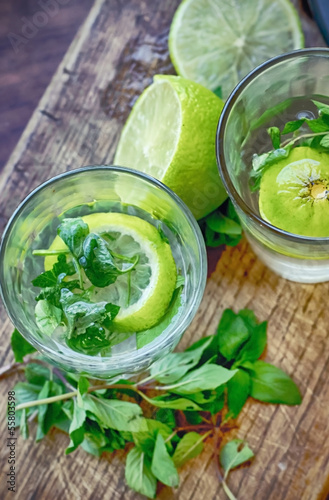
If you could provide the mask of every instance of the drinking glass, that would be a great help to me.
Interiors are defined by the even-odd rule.
[[[329,237],[309,237],[296,235],[275,227],[261,217],[258,208],[258,194],[251,192],[249,180],[253,155],[273,149],[266,129],[271,126],[282,127],[287,121],[305,118],[315,118],[317,110],[311,99],[329,101],[329,49],[316,48],[294,51],[274,58],[262,64],[246,76],[232,92],[225,105],[218,124],[216,145],[218,166],[223,183],[235,207],[250,245],[256,254],[266,265],[280,276],[293,281],[305,283],[315,283],[329,280]]]
[[[37,350],[65,370],[81,373],[98,378],[107,378],[122,374],[131,374],[140,372],[174,348],[191,322],[202,299],[207,275],[206,253],[203,238],[198,225],[190,211],[177,195],[159,181],[135,170],[113,166],[91,166],[61,174],[49,180],[34,190],[21,204],[10,219],[3,235],[0,251],[0,287],[2,298],[10,318],[17,329]],[[30,281],[44,271],[43,258],[32,256],[32,252],[37,248],[48,248],[56,233],[56,229],[63,217],[76,217],[103,211],[119,212],[141,217],[162,230],[169,241],[176,265],[185,280],[182,302],[178,312],[167,327],[151,342],[141,348],[113,348],[111,354],[102,357],[83,354],[70,349],[50,336],[43,335],[36,324],[34,311],[36,292]]]

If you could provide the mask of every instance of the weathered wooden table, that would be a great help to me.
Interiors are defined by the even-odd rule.
[[[223,310],[228,307],[237,309],[251,307],[261,320],[269,319],[269,341],[267,359],[286,370],[299,385],[304,396],[301,407],[273,406],[250,401],[240,417],[232,434],[247,440],[257,455],[252,466],[235,471],[228,481],[238,500],[325,500],[329,492],[329,283],[315,286],[294,284],[279,278],[263,266],[255,257],[245,241],[236,248],[225,250],[209,280],[200,310],[181,343],[182,347],[206,334],[213,333]],[[0,178],[0,232],[17,205],[31,189],[55,174],[84,165],[111,163],[122,126],[136,98],[156,73],[173,73],[167,50],[168,29],[179,0],[97,0],[69,49]],[[105,455],[99,460],[80,450],[69,456],[63,455],[69,437],[54,430],[39,444],[34,444],[31,438],[17,441],[17,494],[7,491],[7,453],[4,436],[0,452],[1,464],[0,499],[15,497],[24,500],[88,499],[93,500],[141,499],[125,485],[122,455],[113,456]],[[217,477],[209,445],[202,455],[182,469],[179,490],[161,489],[157,498],[182,500],[221,499],[226,498]],[[1,365],[13,360],[9,340],[12,328],[3,307],[0,309]],[[16,380],[12,377],[1,381],[1,435],[6,436],[5,417],[7,394]],[[307,45],[324,45],[316,27],[302,14]]]

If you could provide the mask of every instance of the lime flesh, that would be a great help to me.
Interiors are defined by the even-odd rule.
[[[90,231],[104,236],[111,250],[127,257],[139,256],[139,261],[131,274],[131,281],[129,295],[129,304],[127,303],[128,291],[128,275],[124,274],[118,277],[116,282],[104,288],[95,288],[91,299],[96,302],[103,301],[111,302],[120,306],[120,311],[114,321],[114,327],[121,331],[136,332],[150,328],[159,322],[162,317],[166,312],[171,300],[175,288],[177,274],[176,265],[169,244],[161,238],[159,231],[151,224],[135,216],[117,213],[98,213],[81,217],[89,226]],[[50,246],[50,250],[66,250],[66,246],[58,235]],[[45,260],[45,270],[51,269],[57,258],[49,255]]]
[[[288,158],[282,160],[268,168],[264,173],[261,182],[259,196],[259,208],[261,216],[273,225],[288,232],[299,235],[314,237],[329,237],[329,154],[306,147],[297,147],[291,151]]]
[[[206,88],[196,83],[177,76],[157,75],[154,79],[154,83],[146,89],[136,102],[130,115],[123,129],[114,160],[115,165],[130,167],[155,177],[172,189],[187,205],[198,220],[219,206],[228,197],[218,174],[215,151],[215,140],[217,124],[223,105],[223,101]]]
[[[237,83],[253,69],[261,63],[272,57],[304,46],[304,39],[297,12],[289,0],[183,0],[176,12],[170,29],[169,40],[169,48],[171,59],[178,74],[186,78],[196,81],[213,90],[221,86],[223,98],[227,98]]]

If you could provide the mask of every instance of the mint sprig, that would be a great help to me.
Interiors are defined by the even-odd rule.
[[[89,453],[99,456],[105,451],[112,451],[129,446],[126,464],[126,481],[131,488],[151,498],[155,498],[158,481],[175,488],[179,483],[178,468],[202,452],[205,440],[213,440],[216,445],[221,427],[227,431],[241,411],[249,396],[264,402],[297,405],[301,403],[301,394],[292,379],[280,369],[258,358],[262,355],[266,345],[266,322],[259,323],[251,310],[245,309],[236,314],[231,310],[224,311],[216,333],[198,341],[182,353],[171,353],[152,365],[149,373],[139,380],[121,380],[113,384],[97,382],[63,372],[40,358],[24,365],[26,382],[19,382],[15,387],[17,402],[17,425],[20,424],[23,437],[27,438],[29,431],[29,419],[36,414],[38,422],[35,439],[41,440],[53,426],[68,432],[70,439],[65,453],[72,453],[80,446]],[[227,483],[230,470],[253,458],[253,453],[245,443],[235,438],[226,444],[218,442],[220,450],[215,462],[223,468],[222,487],[231,500],[235,498]],[[27,351],[25,343],[14,343],[16,358],[22,359]]]
[[[266,130],[272,140],[273,150],[259,155],[255,154],[252,160],[252,170],[250,174],[250,186],[252,191],[259,190],[261,179],[265,171],[274,164],[283,159],[288,157],[293,148],[301,146],[307,146],[325,152],[329,153],[329,106],[316,100],[312,100],[313,104],[318,108],[318,117],[313,119],[305,118],[287,122],[281,130],[277,127],[270,127]],[[308,130],[301,132],[302,126],[307,126]],[[287,139],[282,136],[291,135]]]

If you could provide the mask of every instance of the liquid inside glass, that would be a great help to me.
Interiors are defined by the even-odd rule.
[[[191,269],[187,269],[179,242],[179,237],[168,221],[161,221],[147,212],[135,206],[124,204],[120,202],[95,201],[88,204],[81,205],[69,210],[54,218],[50,224],[37,235],[32,245],[28,250],[25,258],[21,274],[21,291],[24,307],[34,311],[37,296],[40,290],[32,285],[31,281],[44,272],[44,257],[33,255],[33,251],[39,249],[48,249],[57,234],[57,228],[64,218],[77,218],[91,214],[115,212],[139,217],[155,226],[168,241],[175,261],[178,274],[187,277]],[[182,284],[176,288],[166,312],[157,324],[146,330],[135,332],[127,332],[111,331],[110,346],[93,355],[99,357],[114,354],[130,353],[142,348],[175,324],[179,324],[183,312],[189,285]],[[67,355],[72,351],[67,342],[67,327],[61,324],[54,330],[50,340],[54,348]],[[91,298],[92,302],[108,301],[119,305],[126,299],[121,297],[106,296],[106,289],[96,287]],[[140,295],[132,286],[132,294],[131,299],[132,303],[136,302]],[[115,251],[120,254],[120,248],[116,246]],[[109,234],[108,238],[113,238],[116,234]],[[121,289],[124,289],[123,280]]]

